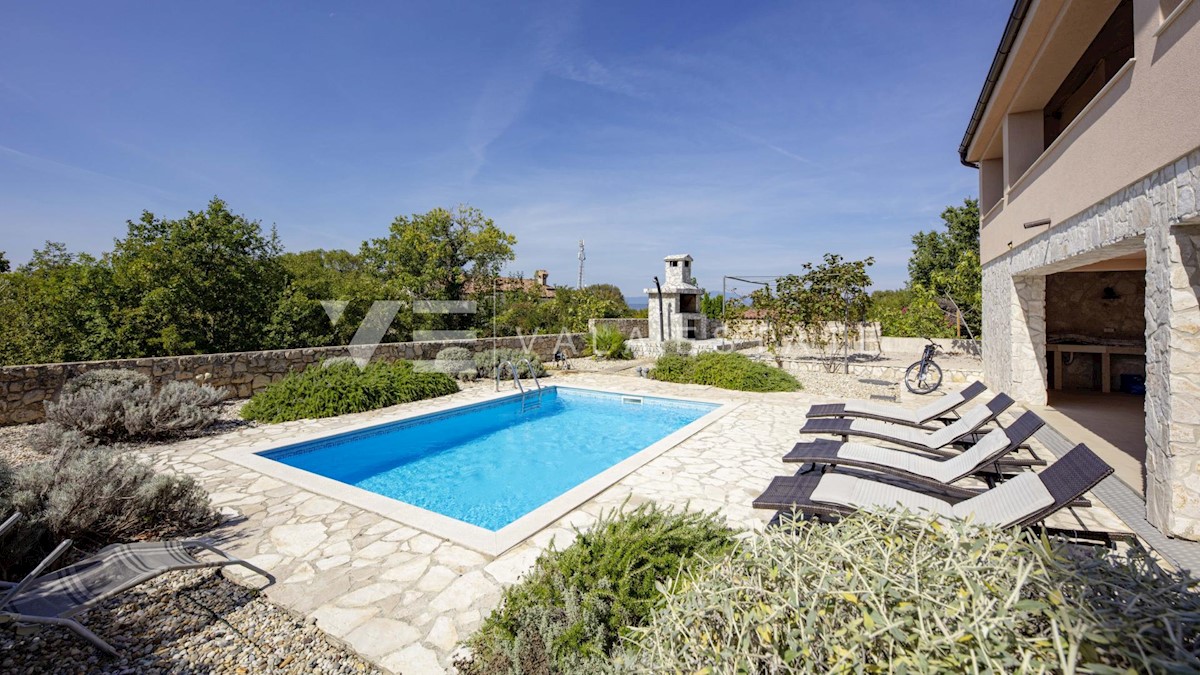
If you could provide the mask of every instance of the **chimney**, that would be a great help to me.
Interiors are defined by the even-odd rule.
[[[540,286],[545,287],[549,284],[547,283],[548,277],[548,272],[545,270],[536,270],[534,276],[535,282]]]

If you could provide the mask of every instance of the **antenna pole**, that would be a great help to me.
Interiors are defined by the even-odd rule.
[[[581,291],[584,286],[584,261],[586,260],[585,247],[585,243],[582,238],[579,242],[578,258],[579,262],[578,275],[578,287]]]

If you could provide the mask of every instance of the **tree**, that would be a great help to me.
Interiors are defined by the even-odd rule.
[[[977,200],[965,199],[962,207],[949,206],[941,214],[945,231],[921,231],[912,237],[914,248],[908,264],[909,284],[919,284],[927,288],[934,288],[933,279],[935,273],[952,269],[957,266],[964,252],[974,253],[978,258],[979,248],[979,213]]]
[[[949,297],[952,301],[946,308],[952,317],[957,314],[956,309],[961,310],[963,320],[973,334],[978,337],[982,322],[982,279],[979,252],[979,213],[977,200],[965,199],[961,207],[949,206],[940,214],[946,231],[920,231],[912,238],[914,249],[908,264],[910,289],[927,292],[940,300]]]
[[[865,289],[872,283],[866,269],[875,263],[872,257],[857,261],[846,261],[841,255],[826,253],[821,264],[804,263],[802,275],[789,275],[776,279],[774,287],[761,288],[751,293],[751,306],[767,323],[767,340],[769,349],[780,359],[779,351],[785,343],[802,334],[808,344],[824,351],[832,341],[826,326],[827,322],[853,321],[863,317],[870,301]],[[850,332],[857,335],[857,328],[851,325]],[[848,301],[843,297],[846,293],[849,297]]]
[[[11,267],[9,260],[6,257],[6,251],[0,251],[0,273],[5,273],[10,271]]]
[[[504,294],[498,316],[498,330],[503,335],[568,332],[582,332],[587,330],[588,320],[594,318],[617,318],[630,316],[634,313],[628,306],[623,297],[612,293],[615,286],[601,284],[587,287],[581,290],[567,287],[556,288],[554,300],[541,299],[540,294],[524,290],[509,291]]]
[[[587,286],[585,290],[592,296],[610,303],[612,307],[622,308],[622,310],[628,310],[628,304],[620,288],[613,284],[602,283]]]
[[[374,300],[383,298],[380,280],[374,276],[364,263],[360,254],[342,250],[317,250],[282,254],[280,263],[288,277],[288,284],[266,330],[264,348],[287,348],[309,346],[343,345],[349,343]],[[336,322],[332,321],[323,305],[324,301],[347,302]]]
[[[85,254],[71,254],[63,243],[47,242],[45,248],[35,251],[30,262],[0,278],[0,364],[43,363],[107,358],[115,336],[110,318],[113,302],[110,270],[98,260]]]
[[[902,290],[880,290],[871,294],[871,305],[868,311],[868,320],[879,322],[882,334],[897,337],[937,337],[946,338],[955,336],[955,330],[946,313],[938,302],[938,298],[930,291],[920,286],[915,286]]]
[[[515,236],[503,231],[477,209],[465,206],[452,210],[436,208],[424,214],[397,217],[390,226],[388,236],[364,242],[361,253],[364,264],[382,283],[381,287],[386,299],[411,301],[418,300],[461,300],[469,282],[479,296],[491,291],[490,280],[498,275],[503,264],[514,259]],[[429,315],[416,326],[428,328],[459,329],[470,327],[474,321],[473,317],[451,314],[447,315]],[[394,330],[410,330],[413,326],[401,325]]]
[[[706,291],[700,299],[700,310],[703,315],[710,319],[719,321],[723,319],[723,296],[720,294],[711,294]]]
[[[279,260],[281,247],[274,229],[266,236],[258,222],[231,213],[224,201],[214,197],[203,212],[190,212],[179,220],[160,219],[147,210],[138,221],[129,221],[126,239],[116,240],[113,252],[107,256],[119,304],[117,311],[119,356],[144,356],[252,350],[262,347],[265,331],[283,295],[287,279]]]

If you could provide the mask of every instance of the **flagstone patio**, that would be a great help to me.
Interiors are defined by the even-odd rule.
[[[473,632],[498,601],[504,586],[515,582],[552,540],[560,547],[571,542],[574,527],[586,527],[606,510],[648,502],[722,512],[733,526],[759,530],[772,514],[751,509],[751,501],[773,477],[793,470],[779,459],[794,443],[807,405],[832,400],[818,392],[755,394],[606,374],[559,374],[550,383],[737,403],[737,408],[639,468],[521,544],[494,558],[349,504],[297,487],[218,457],[219,451],[337,430],[370,421],[384,422],[401,416],[497,397],[491,382],[468,385],[452,396],[345,417],[260,426],[150,449],[147,454],[157,465],[194,475],[210,492],[213,502],[233,519],[214,533],[222,547],[272,572],[279,581],[264,591],[270,600],[316,621],[317,626],[387,670],[406,673],[440,673],[450,666],[458,641]],[[1127,529],[1112,513],[1100,506],[1065,516],[1062,524],[1123,531]]]

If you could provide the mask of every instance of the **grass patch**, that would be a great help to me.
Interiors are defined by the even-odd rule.
[[[314,419],[366,411],[403,403],[443,396],[460,391],[457,384],[448,374],[437,372],[415,372],[410,361],[371,363],[364,370],[349,362],[328,363],[320,367],[311,367],[301,373],[293,373],[253,396],[240,412],[246,420],[274,423],[302,419]]]
[[[716,514],[671,511],[650,504],[622,514],[609,513],[564,550],[549,549],[522,580],[505,591],[501,604],[466,642],[474,656],[455,664],[463,674],[593,672],[603,669],[625,629],[645,623],[661,596],[659,586],[703,559],[719,558],[731,547],[733,533]]]
[[[792,376],[783,370],[754,361],[741,354],[725,352],[707,352],[694,357],[675,354],[667,354],[659,358],[650,373],[651,378],[668,382],[700,384],[733,390],[757,392],[777,392],[796,391],[802,388],[801,384]]]

